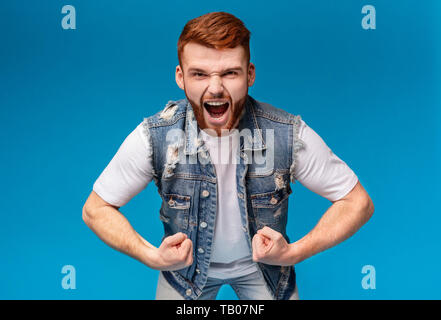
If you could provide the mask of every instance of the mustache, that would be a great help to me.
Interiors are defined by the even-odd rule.
[[[200,106],[203,107],[204,103],[204,101],[209,100],[213,100],[211,101],[218,100],[228,100],[230,106],[233,105],[232,99],[231,96],[225,87],[224,87],[222,93],[214,95],[207,93],[208,89],[207,87],[201,96],[200,101]]]

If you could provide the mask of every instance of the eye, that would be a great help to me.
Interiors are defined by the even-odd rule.
[[[193,72],[192,75],[192,77],[200,79],[205,77],[207,75],[201,72]]]
[[[228,71],[223,75],[226,76],[232,77],[237,76],[238,73],[235,71]]]

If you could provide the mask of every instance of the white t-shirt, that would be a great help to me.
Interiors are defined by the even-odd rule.
[[[231,162],[215,161],[217,152],[221,152],[222,158],[227,154],[235,155],[236,139],[230,139],[232,148],[228,150],[218,150],[228,144],[217,142],[232,136],[213,137],[206,134],[202,131],[201,137],[205,142],[215,166],[218,184],[219,205],[217,210],[210,266],[207,276],[217,278],[227,278],[236,277],[248,274],[257,270],[256,264],[251,260],[251,253],[248,248],[245,232],[242,230],[237,195],[230,190],[236,190],[236,164]],[[152,162],[148,155],[151,147],[143,131],[142,122],[126,138],[113,158],[93,185],[93,190],[104,200],[114,206],[121,207],[127,203],[150,183],[152,179]],[[296,180],[310,190],[331,201],[339,200],[351,191],[358,181],[357,177],[347,164],[335,155],[316,132],[300,120],[299,137],[304,143],[305,147],[298,152],[295,173]]]
[[[211,136],[203,131],[201,131],[201,137],[204,141],[209,151],[211,160],[215,167],[217,179],[218,195],[218,202],[212,251],[210,258],[210,266],[208,270],[208,277],[222,279],[242,276],[257,271],[256,263],[253,262],[251,253],[247,243],[247,235],[242,228],[239,205],[236,189],[236,163],[232,161],[236,154],[238,149],[238,139],[233,137],[239,132],[234,131],[228,135],[220,137]]]

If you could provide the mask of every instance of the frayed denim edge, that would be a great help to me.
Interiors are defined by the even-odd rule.
[[[152,159],[152,173],[153,179],[158,180],[157,175],[155,169],[153,165],[153,141],[150,133],[150,129],[148,123],[148,118],[144,118],[142,125],[143,127],[143,132],[147,139],[150,145],[148,156],[148,158]]]
[[[297,162],[297,152],[302,149],[304,148],[304,142],[299,139],[299,129],[301,117],[302,116],[298,115],[294,117],[293,130],[293,138],[294,142],[293,142],[292,163],[290,169],[290,178],[292,183],[295,183],[296,179],[295,174],[295,169]]]

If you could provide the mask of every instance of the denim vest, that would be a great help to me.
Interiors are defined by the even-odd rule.
[[[208,150],[199,135],[200,131],[191,106],[187,99],[176,101],[170,101],[162,111],[145,119],[143,123],[144,131],[150,141],[154,180],[162,200],[160,216],[164,226],[164,238],[179,232],[184,232],[193,243],[193,265],[176,271],[162,271],[165,278],[185,299],[194,300],[200,296],[206,282],[213,240],[217,208],[217,181],[215,168],[211,161]],[[288,197],[292,193],[290,182],[295,183],[294,172],[296,153],[302,146],[302,142],[298,139],[298,130],[300,118],[268,104],[259,102],[247,95],[244,111],[239,121],[238,132],[242,134],[239,143],[236,171],[237,192],[242,226],[251,252],[251,241],[257,230],[267,226],[281,233],[289,244],[289,239],[286,233],[288,206]],[[288,299],[293,294],[296,283],[294,266],[278,266],[258,263],[258,268],[275,300]]]

